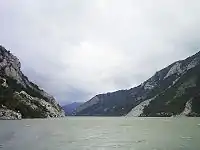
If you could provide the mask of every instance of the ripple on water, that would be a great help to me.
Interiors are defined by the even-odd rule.
[[[183,137],[182,135],[181,139],[192,140],[192,137]]]
[[[184,145],[180,145],[179,148],[181,149],[185,149],[188,148]]]
[[[148,141],[145,140],[139,140],[135,141],[135,143],[143,143]]]

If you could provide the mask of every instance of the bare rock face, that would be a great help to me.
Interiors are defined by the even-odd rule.
[[[148,99],[142,102],[131,110],[126,116],[128,117],[132,116],[130,117],[137,117],[141,116],[145,107],[149,105],[151,101],[155,99],[157,97],[153,97],[155,98]]]
[[[2,72],[3,73],[7,76],[8,76],[16,80],[18,84],[19,83],[23,85],[24,86],[26,85],[23,82],[22,78],[22,74],[20,70],[21,66],[21,65],[18,58],[10,53],[10,52],[5,49],[4,47],[0,46],[0,68]]]
[[[21,72],[20,67],[21,69],[21,64],[18,58],[5,49],[4,47],[0,46],[0,91],[1,89],[0,98],[0,108],[2,112],[3,116],[0,118],[7,119],[33,118],[37,118],[58,117],[62,117],[64,116],[64,112],[62,109],[53,97],[40,88],[35,84],[29,81],[27,77]],[[5,106],[4,108],[1,106]]]

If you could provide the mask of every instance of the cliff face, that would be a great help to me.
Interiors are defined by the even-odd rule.
[[[184,60],[178,61],[159,71],[155,73],[156,74],[140,85],[131,89],[118,91],[111,93],[97,95],[93,98],[84,104],[77,108],[76,115],[109,116],[121,116],[125,115],[130,116],[173,116],[177,115],[196,116],[200,116],[200,66],[200,53],[198,53]]]
[[[0,46],[0,118],[5,119],[9,119],[32,118],[37,118],[56,117],[60,117],[64,116],[64,112],[60,106],[58,104],[53,97],[41,89],[35,84],[29,81],[27,77],[20,71],[21,65],[19,59],[4,48],[4,47]]]

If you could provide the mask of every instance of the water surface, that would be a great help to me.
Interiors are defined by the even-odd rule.
[[[26,120],[0,121],[0,149],[5,150],[110,150],[114,149],[125,150],[200,150],[200,118],[147,118],[115,117],[68,117],[61,119],[40,119]]]

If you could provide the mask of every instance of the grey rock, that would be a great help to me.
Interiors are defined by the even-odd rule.
[[[0,119],[5,120],[13,120],[22,119],[22,115],[19,113],[9,109],[5,108],[0,108]]]

